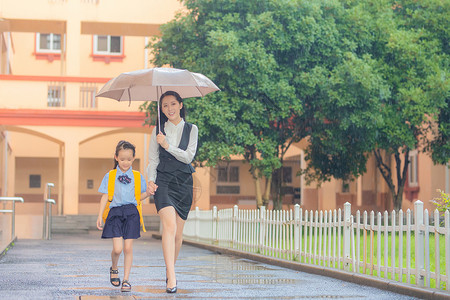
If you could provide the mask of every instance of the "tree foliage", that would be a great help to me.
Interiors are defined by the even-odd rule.
[[[259,177],[267,177],[265,197],[267,202],[272,174],[281,167],[281,161],[289,146],[307,135],[309,125],[304,113],[303,92],[300,88],[307,79],[307,73],[321,59],[326,59],[328,64],[334,64],[339,42],[332,14],[340,8],[329,4],[329,13],[323,14],[325,3],[312,4],[307,2],[263,0],[237,1],[226,0],[216,1],[199,0],[195,1],[183,1],[189,11],[185,14],[179,14],[176,19],[161,27],[162,39],[155,40],[152,46],[154,57],[153,63],[158,66],[169,64],[174,67],[184,68],[205,74],[218,84],[223,91],[201,99],[186,102],[190,112],[189,118],[199,126],[200,146],[198,160],[205,161],[207,165],[214,165],[234,154],[241,154],[250,165],[250,170],[254,177],[258,193]],[[280,201],[279,193],[276,197]]]
[[[331,177],[347,180],[363,174],[366,170],[367,157],[372,153],[376,157],[379,168],[391,191],[397,209],[400,205],[408,162],[408,152],[415,148],[429,152],[436,163],[448,163],[450,150],[448,59],[448,34],[449,2],[436,0],[403,0],[394,2],[386,0],[320,0],[316,1],[292,0],[183,0],[186,11],[177,15],[174,20],[161,26],[162,37],[156,37],[149,46],[153,54],[153,63],[157,66],[169,65],[202,73],[211,78],[223,91],[198,99],[187,99],[188,119],[198,125],[200,146],[197,157],[198,163],[214,166],[234,155],[242,155],[249,164],[255,183],[259,206],[268,200],[272,178],[283,174],[279,170],[286,152],[292,143],[308,137],[310,142],[306,152],[308,180],[328,181]],[[276,208],[280,208],[282,178],[275,178],[276,186],[273,195]],[[394,175],[385,157],[395,157],[397,170]],[[264,176],[267,183],[262,196],[260,179]]]
[[[363,41],[354,53],[361,62],[360,68],[368,68],[367,77],[362,77],[364,72],[357,74],[358,66],[347,70],[348,75],[355,71],[356,77],[348,76],[347,80],[340,75],[341,81],[336,81],[331,77],[331,95],[328,91],[326,102],[334,100],[333,93],[339,90],[339,102],[360,99],[364,101],[378,98],[378,102],[374,107],[372,123],[367,123],[351,132],[345,127],[346,119],[360,118],[361,112],[357,110],[349,112],[349,116],[341,115],[342,107],[336,112],[328,112],[322,119],[321,125],[326,127],[329,117],[337,117],[337,126],[333,127],[334,131],[324,136],[324,130],[318,126],[318,131],[312,133],[312,142],[310,150],[311,168],[322,179],[327,179],[331,176],[344,179],[348,175],[356,176],[363,173],[367,154],[372,150],[382,175],[390,189],[395,208],[400,209],[409,161],[409,151],[416,149],[422,152],[430,152],[435,163],[445,163],[449,161],[449,113],[448,48],[448,22],[448,2],[430,0],[424,1],[404,0],[393,3],[389,1],[346,1],[348,11],[363,12],[357,18],[365,20],[358,23],[358,32],[374,34],[361,37]],[[395,172],[392,173],[389,160],[392,154],[395,161]],[[355,80],[361,84],[355,86]],[[365,139],[357,139],[362,135]],[[348,143],[349,139],[356,143]]]

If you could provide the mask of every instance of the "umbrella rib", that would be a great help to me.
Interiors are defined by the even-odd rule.
[[[202,98],[204,95],[200,89],[199,90],[199,86],[196,86],[196,88],[199,92],[201,95]]]

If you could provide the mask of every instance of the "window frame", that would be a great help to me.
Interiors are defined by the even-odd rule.
[[[86,189],[94,189],[94,180],[92,179],[87,179],[86,184]]]
[[[234,166],[218,166],[217,169],[217,182],[221,183],[235,184],[240,182],[240,166],[236,166],[232,165]],[[226,179],[222,178],[223,175],[226,175]],[[236,176],[236,178],[232,178],[232,174]],[[232,173],[232,169],[234,170]]]
[[[281,167],[282,177],[282,184],[288,185],[292,185],[293,181],[293,175],[292,177],[293,171],[293,170],[292,166],[283,166]],[[287,176],[284,175],[289,175],[289,177]]]
[[[408,158],[409,162],[408,169],[408,187],[417,187],[419,186],[419,182],[418,161],[418,152],[417,150],[413,150],[409,152]]]
[[[350,182],[346,180],[342,180],[341,189],[341,193],[345,194],[349,194],[350,192]]]
[[[123,36],[102,35],[93,35],[93,55],[110,56],[123,56],[124,50],[124,40]],[[107,44],[108,50],[106,51],[99,51],[98,48],[98,37],[101,36],[106,36],[107,38]],[[119,37],[120,39],[120,52],[111,52],[111,37]]]
[[[41,174],[29,174],[29,187],[30,189],[37,188],[41,188],[42,184],[42,178]],[[38,183],[39,183],[39,185],[35,184]]]
[[[47,88],[47,107],[65,107],[66,90],[66,86],[65,85],[55,84],[49,84]],[[59,91],[59,98],[54,97],[54,98],[51,99],[59,99],[59,105],[48,105],[51,103],[56,103],[56,101],[54,102],[49,102],[49,96],[51,89],[54,93],[54,91]]]
[[[42,33],[38,32],[37,34],[36,32],[36,45],[35,49],[36,53],[40,53],[38,54],[44,53],[61,54],[62,38],[61,34],[51,33]],[[49,34],[51,38],[50,44],[51,48],[52,49],[41,49],[40,46],[40,40],[41,34]],[[53,48],[53,42],[55,34],[60,36],[60,48],[56,50],[54,49]]]

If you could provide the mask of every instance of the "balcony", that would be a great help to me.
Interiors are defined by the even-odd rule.
[[[129,127],[142,127],[145,119],[145,114],[139,111],[139,107],[143,102],[137,101],[129,103],[119,102],[111,99],[94,97],[98,91],[109,78],[97,78],[75,77],[0,75],[0,124],[17,125],[79,126],[91,126],[112,127],[116,126]]]

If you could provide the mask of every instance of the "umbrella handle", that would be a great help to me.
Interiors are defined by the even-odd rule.
[[[160,98],[159,94],[159,90],[157,86],[157,105],[158,121],[158,127],[159,133],[161,133],[161,129],[160,116],[160,103],[159,96]]]

